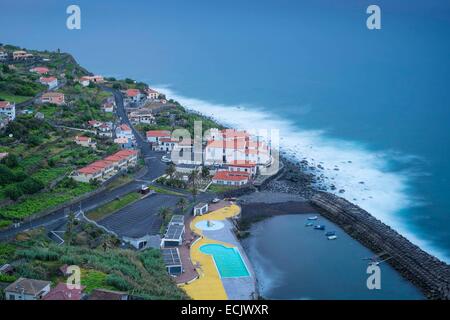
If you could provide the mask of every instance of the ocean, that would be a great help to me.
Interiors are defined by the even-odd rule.
[[[323,175],[326,182],[344,190],[340,195],[356,203],[424,249],[445,261],[450,262],[450,161],[450,129],[450,4],[444,0],[418,1],[394,0],[375,0],[381,9],[382,30],[368,30],[366,26],[366,8],[375,1],[350,0],[338,2],[329,0],[211,1],[78,1],[82,19],[81,30],[68,30],[65,25],[67,1],[45,0],[36,5],[32,0],[19,0],[1,4],[0,42],[38,49],[59,49],[72,53],[79,62],[89,70],[106,76],[127,77],[146,82],[190,108],[212,116],[227,124],[244,129],[279,129],[280,143],[287,156],[300,160],[306,159],[314,166],[321,164],[325,169],[316,171]]]

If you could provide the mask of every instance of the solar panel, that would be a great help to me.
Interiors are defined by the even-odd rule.
[[[181,265],[181,262],[178,249],[176,248],[164,248],[166,249],[161,249],[163,260],[166,266],[176,266]]]
[[[169,224],[184,224],[184,216],[182,215],[173,215],[171,219]]]
[[[167,239],[176,239],[176,240],[180,239],[182,234],[184,230],[184,225],[170,224],[168,227],[167,231],[164,238]]]

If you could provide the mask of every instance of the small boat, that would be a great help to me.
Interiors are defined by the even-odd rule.
[[[325,236],[330,237],[331,236],[335,236],[336,233],[333,231],[329,231],[325,233]]]
[[[325,230],[325,226],[323,225],[316,225],[315,224],[314,229],[319,230]]]
[[[307,220],[314,221],[312,220],[316,220],[319,218],[316,216],[310,216],[312,217],[308,217]]]
[[[309,227],[313,226],[313,223],[311,222],[309,222],[304,225],[307,227]]]
[[[335,235],[330,235],[332,236],[328,236],[327,239],[329,240],[333,240],[337,239],[337,236]]]

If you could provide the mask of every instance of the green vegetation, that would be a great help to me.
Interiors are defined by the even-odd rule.
[[[227,186],[223,185],[211,184],[208,189],[209,192],[216,193],[221,194],[219,193],[224,193],[231,190],[237,189],[237,187],[233,186]]]
[[[119,199],[116,199],[102,206],[87,213],[88,218],[96,221],[101,219],[111,214],[132,203],[136,201],[141,198],[140,194],[136,192],[132,192],[124,196]]]
[[[15,266],[15,278],[20,276],[52,281],[54,283],[64,281],[58,270],[63,264],[78,265],[82,269],[81,284],[87,287],[85,291],[89,292],[96,288],[125,291],[145,299],[187,299],[186,294],[175,284],[167,273],[159,250],[151,249],[138,252],[104,246],[99,242],[97,247],[87,247],[83,245],[66,245],[58,246],[48,241],[43,231],[34,231],[27,234],[21,235],[14,245],[8,245],[4,249],[5,243],[0,248],[0,252],[7,251],[8,261]],[[104,236],[101,231],[95,229],[96,239],[100,239]],[[92,229],[93,227],[80,226],[85,229]]]
[[[180,196],[184,196],[184,194],[161,187],[152,185],[150,185],[148,186],[150,190],[153,190],[158,193],[162,194],[175,195]]]
[[[0,64],[0,98],[4,100],[12,101],[19,103],[30,99],[45,89],[46,87],[37,82],[38,76],[35,74],[28,72],[28,70],[15,67],[16,68],[12,68],[5,64]]]

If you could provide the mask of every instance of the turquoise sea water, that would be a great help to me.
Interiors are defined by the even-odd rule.
[[[246,267],[238,250],[234,248],[227,248],[222,245],[214,244],[208,244],[200,247],[200,251],[208,255],[212,255],[215,262],[217,268],[220,274],[221,278],[225,278],[246,277],[250,275]]]

